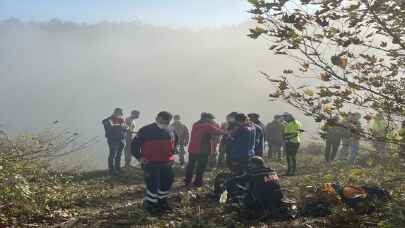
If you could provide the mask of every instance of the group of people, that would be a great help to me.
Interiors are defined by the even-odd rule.
[[[104,128],[107,141],[109,149],[108,164],[108,168],[110,175],[119,175],[121,172],[121,159],[123,150],[125,149],[125,167],[129,167],[131,163],[132,158],[131,151],[131,142],[134,137],[136,133],[135,128],[135,120],[139,118],[140,112],[136,110],[133,110],[130,115],[130,116],[124,119],[123,114],[123,110],[120,108],[116,108],[113,112],[113,114],[102,121]]]
[[[340,120],[339,116],[335,116],[330,119],[328,119],[321,129],[321,137],[325,139],[325,158],[326,162],[330,163],[336,159],[339,151],[338,159],[343,160],[348,160],[353,163],[358,155],[360,136],[361,138],[362,126],[360,120],[361,117],[360,113],[349,113],[347,117],[342,120]],[[339,152],[340,146],[341,148]]]
[[[335,116],[330,119],[328,119],[321,129],[321,136],[325,141],[325,159],[327,163],[331,163],[336,159],[348,161],[353,164],[356,160],[358,156],[360,141],[361,137],[372,139],[372,144],[377,154],[383,157],[388,155],[387,149],[390,141],[400,144],[399,150],[400,152],[400,156],[404,157],[405,147],[404,145],[405,141],[405,120],[397,131],[395,131],[393,126],[386,119],[382,113],[378,113],[372,117],[366,118],[369,122],[369,131],[366,131],[362,125],[361,120],[361,114],[357,112],[355,113],[349,113],[341,120],[339,116]]]
[[[288,169],[286,175],[294,175],[296,171],[296,155],[301,142],[302,124],[289,113],[274,116],[274,120],[265,126],[260,120],[260,116],[255,113],[248,114],[233,112],[226,116],[226,122],[220,125],[216,122],[213,114],[205,112],[201,113],[200,119],[192,125],[191,134],[186,125],[182,123],[179,115],[173,115],[166,111],[159,112],[156,117],[155,122],[142,127],[136,133],[134,121],[139,118],[139,111],[132,111],[130,117],[124,118],[122,109],[116,108],[111,116],[103,120],[106,136],[110,151],[108,162],[109,171],[112,176],[119,175],[121,171],[121,154],[125,148],[125,166],[129,168],[132,155],[139,161],[144,172],[145,186],[144,208],[151,213],[158,212],[164,212],[170,208],[167,200],[175,175],[172,168],[177,154],[181,166],[186,163],[184,180],[185,188],[204,186],[204,174],[210,161],[214,159],[218,168],[226,166],[229,170],[232,178],[226,180],[226,189],[229,193],[231,198],[237,198],[241,190],[244,192],[243,203],[254,212],[268,210],[274,210],[281,207],[283,197],[278,177],[275,171],[266,166],[264,155],[266,142],[268,146],[268,158],[272,160],[281,160],[283,152],[286,157]],[[326,140],[325,156],[327,163],[332,162],[336,157],[341,145],[339,159],[354,162],[358,154],[360,138],[364,135],[359,113],[350,113],[341,120],[338,116],[328,120],[322,128],[321,136]],[[378,152],[385,154],[388,124],[383,115],[377,114],[372,120],[370,130],[375,138],[374,145]],[[405,141],[405,121],[396,135]],[[188,159],[187,164],[185,157],[188,152]],[[402,145],[400,150],[403,151],[405,147]],[[218,175],[216,181],[222,179]]]
[[[269,157],[281,159],[281,147],[284,147],[287,159],[288,169],[287,175],[294,175],[296,171],[296,154],[299,148],[302,129],[301,123],[288,113],[276,116],[273,122],[266,126],[261,123],[259,115],[255,113],[246,114],[234,112],[227,115],[226,120],[221,126],[215,122],[215,116],[210,113],[201,113],[200,119],[193,124],[190,135],[187,127],[181,122],[179,114],[174,116],[170,113],[165,111],[158,113],[155,122],[141,128],[135,134],[133,121],[139,117],[139,111],[133,111],[130,117],[124,119],[122,109],[117,108],[110,117],[106,118],[103,122],[110,151],[108,166],[111,175],[117,175],[121,172],[120,163],[122,151],[125,147],[126,167],[131,163],[130,156],[131,154],[141,163],[145,176],[146,193],[144,201],[144,205],[147,210],[164,210],[168,208],[167,199],[174,177],[172,166],[175,160],[175,154],[178,154],[181,166],[185,163],[186,146],[188,145],[188,160],[185,170],[185,187],[199,187],[203,185],[204,176],[209,160],[213,157],[218,157],[218,166],[227,166],[235,176],[242,176],[248,174],[249,169],[252,158],[258,164],[257,160],[262,158],[265,146],[265,141],[269,141]],[[279,179],[271,175],[263,179],[264,183],[272,184]],[[265,169],[263,161],[259,169]],[[217,147],[219,152],[217,156]]]

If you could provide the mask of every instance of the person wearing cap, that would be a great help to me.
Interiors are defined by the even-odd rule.
[[[108,164],[109,174],[113,176],[120,174],[121,170],[121,157],[124,146],[125,145],[124,140],[125,134],[127,130],[127,127],[123,118],[123,112],[121,108],[116,108],[112,115],[102,121],[103,127],[104,125],[105,135],[109,148]]]
[[[168,127],[172,119],[172,114],[163,110],[156,116],[156,122],[145,126],[140,129],[132,142],[131,148],[132,154],[141,164],[144,171],[144,176],[146,188],[144,202],[144,209],[151,213],[161,212],[170,209],[167,200],[174,178],[172,167],[174,160],[174,152],[177,138],[174,132]]]
[[[302,126],[300,122],[293,117],[293,115],[287,113],[283,115],[286,122],[285,128],[284,131],[284,136],[286,152],[287,163],[288,167],[287,176],[291,176],[295,175],[296,169],[296,155],[298,151],[300,144],[301,140]]]
[[[235,174],[240,175],[246,172],[248,164],[249,158],[255,155],[255,145],[256,141],[255,136],[255,132],[256,130],[253,124],[248,121],[248,117],[243,113],[239,113],[236,117],[237,128],[231,135],[231,150],[229,156],[229,163],[231,171]]]
[[[231,199],[239,195],[241,191],[244,192],[243,201],[243,206],[250,211],[252,215],[261,216],[264,212],[269,211],[271,215],[276,213],[278,208],[282,207],[282,203],[283,193],[282,195],[278,174],[272,169],[266,167],[263,158],[259,156],[252,156],[249,160],[247,173],[241,176],[234,177],[226,183],[226,188],[230,195]],[[247,188],[240,189],[240,186],[247,186]]]
[[[268,144],[268,157],[271,161],[271,159],[276,159],[280,161],[281,161],[282,155],[282,151],[285,147],[284,146],[283,133],[284,135],[284,128],[283,119],[281,115],[275,115],[273,121],[268,124],[267,124],[265,132],[266,140]]]
[[[219,167],[223,167],[224,163],[228,164],[229,160],[229,156],[231,149],[230,137],[222,136],[220,140],[219,151],[217,166]],[[237,128],[236,119],[237,112],[230,112],[226,117],[226,122],[221,124],[221,129],[228,132],[230,134]]]
[[[188,149],[189,157],[188,163],[186,167],[185,180],[185,184],[188,188],[191,184],[193,179],[194,174],[194,170],[196,167],[196,173],[193,185],[196,187],[199,187],[203,185],[203,176],[206,169],[209,157],[215,151],[212,151],[212,137],[216,135],[225,135],[226,131],[223,130],[213,121],[215,118],[212,114],[208,113],[202,113],[200,120],[193,124],[192,128],[191,133],[190,141]]]
[[[135,130],[135,120],[139,118],[140,112],[136,110],[133,110],[130,116],[126,118],[125,123],[127,126],[126,140],[125,151],[125,168],[130,168],[130,165],[132,160],[131,147],[131,143],[136,133]]]
[[[189,130],[186,125],[181,122],[181,118],[180,115],[174,115],[174,120],[172,124],[171,123],[170,128],[174,130],[178,137],[178,152],[180,164],[182,167],[184,164],[185,150],[185,146],[187,146],[189,142],[189,136],[190,138],[189,131]]]
[[[260,118],[259,114],[255,113],[249,113],[248,115],[249,119],[253,124],[255,128],[255,155],[258,156],[263,157],[264,145],[264,140],[265,134],[264,127],[263,123],[258,119]]]

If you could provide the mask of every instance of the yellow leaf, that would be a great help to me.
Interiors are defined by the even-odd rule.
[[[313,90],[310,89],[310,88],[306,88],[303,90],[305,95],[310,96],[312,97],[314,94]]]
[[[324,112],[329,114],[332,113],[332,107],[329,105],[325,105],[323,110]]]

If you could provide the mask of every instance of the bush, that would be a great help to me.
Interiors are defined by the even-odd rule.
[[[4,136],[0,138],[0,226],[21,225],[27,223],[50,221],[55,222],[61,222],[72,216],[65,210],[72,205],[72,192],[68,191],[66,187],[70,182],[70,177],[61,174],[60,172],[50,169],[50,159],[74,150],[70,147],[71,143],[77,139],[77,135],[73,136],[67,132],[63,131],[65,133],[54,136],[49,132],[40,136],[35,136],[27,135],[13,139]]]

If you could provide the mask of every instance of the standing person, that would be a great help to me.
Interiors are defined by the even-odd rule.
[[[172,167],[174,159],[174,151],[176,143],[176,138],[174,132],[169,127],[170,122],[172,119],[172,114],[163,110],[156,116],[156,122],[143,127],[138,132],[138,133],[132,142],[132,153],[137,160],[141,162],[143,168],[146,188],[146,194],[144,200],[144,208],[151,213],[168,210],[169,206],[167,200],[174,178]]]
[[[258,156],[263,157],[264,145],[264,140],[265,134],[264,127],[263,123],[258,119],[260,118],[259,114],[255,113],[251,113],[249,114],[248,115],[249,119],[253,124],[255,128],[255,155]]]
[[[212,170],[217,166],[217,157],[218,155],[217,150],[220,138],[220,136],[218,135],[213,135],[211,138],[210,143],[211,149],[209,150],[210,152],[210,154],[207,166],[207,170],[211,171]],[[220,127],[216,122],[215,124],[219,127]]]
[[[185,154],[185,146],[187,146],[189,142],[189,130],[186,125],[181,122],[181,118],[180,115],[174,115],[174,121],[170,126],[171,130],[172,128],[176,134],[178,138],[178,147],[179,161],[181,166],[185,165],[184,164],[185,158],[184,160]]]
[[[281,161],[282,155],[282,149],[285,150],[284,143],[283,134],[284,136],[284,127],[283,120],[282,116],[278,115],[275,115],[273,121],[269,123],[266,127],[266,132],[265,136],[268,143],[268,158],[271,159],[276,159],[280,161]]]
[[[129,168],[131,167],[130,165],[132,160],[131,147],[131,143],[136,133],[135,130],[135,120],[139,118],[140,112],[136,110],[133,110],[128,118],[126,118],[125,123],[127,126],[126,140],[125,151],[125,168]]]
[[[203,176],[206,169],[209,157],[212,152],[212,147],[211,140],[213,136],[227,133],[223,130],[213,121],[215,118],[212,114],[208,113],[202,113],[200,120],[193,124],[192,128],[191,133],[190,143],[188,148],[189,156],[189,160],[186,169],[185,180],[185,184],[188,188],[192,181],[194,174],[194,170],[196,166],[196,174],[194,182],[194,187],[201,187],[203,184]]]
[[[113,176],[120,174],[121,170],[121,157],[124,146],[124,140],[125,132],[127,131],[127,127],[123,118],[123,112],[121,108],[116,108],[111,116],[107,118],[102,121],[105,131],[105,137],[107,138],[107,142],[109,147],[109,151],[108,164],[109,174]]]
[[[229,144],[229,137],[223,136],[220,139],[219,152],[217,166],[222,167],[225,161],[226,162],[229,158],[230,147]],[[232,112],[226,116],[226,122],[221,125],[221,129],[230,133],[236,128],[236,119],[237,112]]]
[[[397,133],[397,137],[399,144],[399,156],[401,159],[405,159],[405,120],[403,120],[401,124],[401,128],[399,129]]]
[[[383,113],[377,113],[373,120],[372,121],[371,131],[373,135],[376,138],[372,141],[374,142],[374,146],[377,152],[378,153],[384,156],[386,155],[386,144],[388,129],[388,125],[384,117]]]
[[[353,165],[358,155],[362,128],[360,120],[361,118],[361,114],[357,112],[353,114],[351,121],[351,129],[350,127],[351,133],[351,140],[352,138],[351,145],[351,152],[349,160]]]
[[[286,153],[287,163],[288,167],[287,176],[291,176],[295,175],[296,169],[296,155],[298,151],[300,145],[301,139],[302,126],[300,122],[294,118],[291,114],[287,113],[283,115],[285,119],[286,123],[285,129],[284,132],[284,137],[286,149]]]
[[[321,137],[325,139],[325,159],[327,163],[331,163],[335,158],[341,143],[342,139],[342,128],[340,125],[338,116],[334,116],[334,117],[328,120],[327,121],[322,128],[322,130]]]
[[[351,124],[353,117],[354,119],[354,114],[352,113],[348,113],[348,115],[344,117],[345,118],[341,121],[342,131],[342,147],[341,147],[339,156],[339,160],[347,160],[349,155],[349,152],[352,148],[352,143]]]
[[[230,168],[233,173],[237,175],[241,175],[247,172],[249,158],[255,155],[255,132],[256,130],[253,124],[249,123],[246,115],[242,113],[238,113],[236,117],[237,128],[235,130],[231,135],[231,150],[229,156]]]

